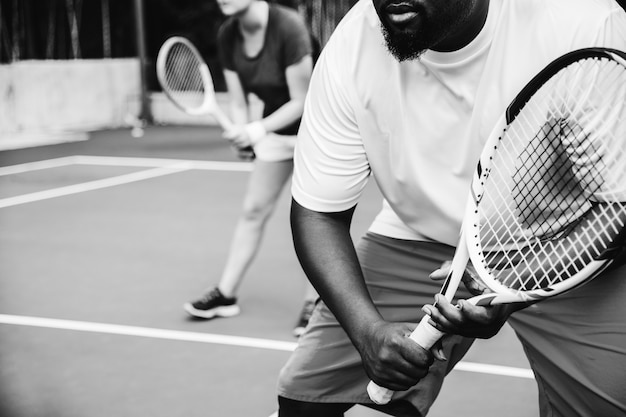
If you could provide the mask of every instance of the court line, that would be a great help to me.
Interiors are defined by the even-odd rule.
[[[189,170],[191,169],[190,165],[184,162],[180,162],[169,166],[161,167],[132,173],[113,177],[76,184],[22,195],[0,199],[0,208],[4,208],[32,202],[38,201],[90,191],[144,180]]]
[[[18,205],[33,202],[115,186],[185,171],[190,170],[211,170],[244,172],[252,170],[252,163],[246,162],[198,161],[177,159],[155,158],[121,157],[75,155],[66,157],[14,165],[0,168],[0,176],[22,173],[37,170],[73,165],[123,166],[140,167],[155,167],[153,169],[62,187],[38,192],[0,199],[0,208],[4,208]]]
[[[38,170],[54,168],[71,165],[76,163],[77,157],[75,156],[67,156],[58,158],[25,163],[2,167],[0,167],[0,176],[11,175]]]
[[[230,171],[246,172],[252,170],[252,163],[248,162],[208,161],[178,159],[158,158],[130,157],[94,156],[88,155],[75,155],[46,160],[25,163],[2,167],[0,167],[0,176],[16,174],[37,170],[61,167],[75,164],[86,165],[109,166],[140,167],[165,167],[170,165],[183,163],[189,164],[190,169],[207,170]]]
[[[45,318],[37,317],[0,314],[0,323],[5,324],[59,329],[66,330],[123,335],[141,337],[172,340],[196,342],[231,346],[257,348],[281,351],[293,351],[298,343],[265,339],[192,332],[132,326]],[[460,361],[453,370],[521,378],[534,379],[532,371],[528,369],[505,366]]]
[[[173,164],[184,163],[189,165],[190,169],[218,171],[229,171],[246,172],[252,170],[252,163],[248,162],[210,161],[174,159],[135,157],[122,157],[100,156],[77,155],[73,157],[75,164],[105,166],[120,166],[143,167],[160,167]]]

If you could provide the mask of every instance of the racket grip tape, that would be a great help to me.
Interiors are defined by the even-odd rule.
[[[444,333],[439,331],[429,323],[430,316],[426,315],[422,319],[418,325],[409,337],[423,348],[428,350],[442,337]],[[370,398],[374,403],[381,405],[387,404],[391,399],[394,393],[394,391],[381,387],[371,380],[367,387],[367,391]]]

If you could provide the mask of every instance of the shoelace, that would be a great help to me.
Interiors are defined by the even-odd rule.
[[[221,296],[219,289],[215,288],[210,291],[204,294],[202,298],[203,303],[204,302],[208,302],[212,300],[220,298]]]

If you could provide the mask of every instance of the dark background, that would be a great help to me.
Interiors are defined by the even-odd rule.
[[[26,60],[47,60],[126,58],[138,56],[137,0],[0,0],[0,64]],[[217,91],[223,91],[224,87],[216,51],[216,33],[224,19],[215,0],[140,0],[143,7],[144,36],[146,53],[147,85],[149,90],[156,91],[160,89],[156,80],[154,65],[159,48],[168,37],[175,35],[187,37],[196,45],[213,71]],[[269,0],[301,10],[312,32],[321,34],[317,38],[328,36],[320,30],[333,27],[357,0]]]

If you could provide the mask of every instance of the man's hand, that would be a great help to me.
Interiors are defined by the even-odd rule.
[[[439,293],[435,297],[436,305],[425,305],[422,310],[431,316],[431,321],[437,329],[445,333],[461,335],[466,337],[487,339],[492,337],[497,334],[508,318],[510,314],[514,311],[510,305],[478,306],[474,305],[466,300],[459,300],[458,305],[453,305],[443,296]]]
[[[492,292],[484,283],[480,278],[471,264],[468,264],[463,274],[462,281],[470,293],[474,296]],[[437,281],[442,281],[447,278],[447,277],[450,272],[452,261],[445,261],[441,267],[430,274],[430,279]]]
[[[435,359],[445,359],[439,349],[434,354],[424,349],[409,337],[416,324],[402,323],[392,323],[381,321],[370,328],[367,335],[357,342],[357,347],[361,355],[366,372],[371,379],[379,385],[397,391],[404,391],[413,386],[428,373],[428,369]]]
[[[437,294],[435,298],[436,304],[423,306],[423,311],[431,317],[431,321],[437,329],[446,333],[455,334],[467,337],[487,339],[493,337],[501,328],[512,313],[528,305],[523,303],[488,306],[477,306],[466,300],[459,300],[458,305],[452,305],[442,294]],[[476,296],[492,292],[483,282],[469,263],[463,275],[462,281],[470,293]],[[442,280],[446,278],[450,270],[451,262],[447,261],[442,264],[441,268],[431,273],[430,278],[434,280]]]

